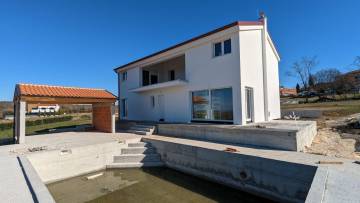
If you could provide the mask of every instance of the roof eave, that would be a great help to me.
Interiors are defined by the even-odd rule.
[[[171,50],[182,46],[192,42],[211,35],[227,29],[231,28],[235,26],[254,26],[263,25],[263,22],[261,21],[236,21],[231,23],[211,31],[201,35],[194,37],[190,39],[177,44],[169,47],[160,51],[154,53],[123,65],[113,69],[115,73],[118,73],[118,70],[123,69],[129,66],[147,59],[153,57]]]

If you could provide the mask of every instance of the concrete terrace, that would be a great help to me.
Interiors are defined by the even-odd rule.
[[[4,188],[0,192],[3,198],[8,202],[52,202],[53,200],[44,183],[49,183],[99,170],[106,168],[107,164],[113,161],[113,156],[121,153],[121,149],[128,143],[137,142],[141,139],[152,144],[162,153],[164,149],[159,143],[171,143],[167,146],[170,153],[175,150],[185,149],[184,154],[193,156],[194,152],[196,156],[188,160],[193,161],[198,159],[197,154],[198,150],[206,150],[200,154],[209,156],[210,164],[218,159],[228,163],[238,156],[260,158],[266,162],[258,162],[265,167],[270,167],[278,173],[292,174],[293,169],[297,169],[313,167],[317,169],[314,177],[310,179],[311,186],[306,198],[306,202],[357,202],[360,198],[360,165],[351,160],[302,153],[300,152],[242,146],[237,146],[212,142],[154,135],[146,136],[141,136],[129,133],[117,133],[81,132],[66,132],[26,137],[27,144],[0,146],[0,163],[2,167],[0,169],[5,175],[0,178],[0,188]],[[285,168],[276,168],[280,165],[272,166],[273,160],[279,161],[290,167],[281,172]],[[343,164],[319,164],[319,161],[340,162]],[[298,172],[304,177],[311,174],[305,171]],[[236,151],[224,152],[227,147]],[[29,149],[38,149],[39,151],[30,152]],[[262,177],[269,176],[265,172]],[[299,165],[294,168],[292,164]],[[166,159],[164,159],[166,166],[171,166],[166,164]],[[177,157],[182,156],[178,153]]]
[[[61,133],[45,134],[41,135],[29,136],[26,137],[26,143],[22,144],[10,145],[0,146],[0,155],[16,155],[27,154],[31,153],[28,149],[30,148],[45,147],[47,148],[43,151],[57,150],[61,150],[92,145],[109,143],[114,142],[124,142],[128,140],[139,139],[143,136],[129,133],[113,133],[91,132],[63,132]]]

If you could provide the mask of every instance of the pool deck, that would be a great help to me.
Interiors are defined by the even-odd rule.
[[[41,135],[31,136],[26,136],[26,143],[22,144],[0,146],[0,155],[19,155],[32,153],[27,149],[38,147],[47,147],[44,151],[64,149],[79,147],[98,144],[108,143],[118,141],[116,142],[126,141],[134,139],[141,139],[142,136],[129,133],[112,133],[90,132],[64,132],[60,133],[46,134]]]
[[[0,171],[2,175],[0,177],[0,195],[2,199],[2,202],[21,203],[40,202],[54,202],[53,198],[29,161],[26,156],[33,154],[38,154],[44,152],[49,152],[64,149],[69,149],[83,147],[93,145],[104,144],[118,142],[124,142],[141,139],[141,136],[127,133],[116,133],[112,134],[108,133],[88,132],[65,132],[63,133],[49,134],[34,136],[30,136],[26,137],[26,143],[24,144],[10,145],[0,146]],[[43,147],[44,150],[40,151],[31,152],[28,150],[35,147]]]

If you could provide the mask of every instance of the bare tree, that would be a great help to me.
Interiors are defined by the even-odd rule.
[[[293,76],[299,78],[305,91],[309,91],[309,83],[308,83],[311,76],[313,70],[318,64],[319,63],[316,56],[312,56],[314,57],[302,57],[301,60],[294,62],[291,68],[291,71],[287,73],[289,74],[287,75]],[[308,101],[308,97],[306,95],[306,101]]]
[[[326,69],[323,69],[319,71],[314,74],[315,78],[315,80],[316,84],[329,83],[335,82],[335,81],[341,74],[341,73],[338,69],[334,68],[330,68]]]
[[[352,66],[356,68],[356,69],[360,69],[360,56],[356,56],[352,64]]]
[[[323,93],[329,91],[333,93],[335,93],[337,86],[338,86],[337,81],[338,81],[340,76],[341,76],[341,72],[338,69],[334,68],[330,68],[326,69],[323,69],[319,71],[314,74],[315,82],[315,88],[318,92]]]

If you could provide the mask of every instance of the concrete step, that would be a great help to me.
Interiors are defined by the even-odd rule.
[[[129,130],[143,131],[149,132],[153,129],[152,128],[144,127],[133,126],[129,128],[131,129]]]
[[[147,124],[138,124],[134,125],[134,126],[142,128],[151,128],[151,129],[155,128],[155,125]]]
[[[128,147],[150,147],[151,145],[151,144],[143,142],[136,142],[134,143],[128,143]]]
[[[151,154],[156,153],[156,149],[152,147],[128,147],[130,148],[125,148],[121,149],[121,154]]]
[[[149,132],[137,130],[127,130],[127,132],[140,135],[148,135],[149,133]]]
[[[159,162],[161,161],[160,156],[159,154],[145,154],[147,155],[141,154],[126,154],[122,155],[114,156],[114,163],[127,163],[150,162]]]
[[[162,163],[164,162],[144,162],[140,163],[113,163],[106,166],[106,168],[131,168],[148,167],[157,167],[165,165]]]

